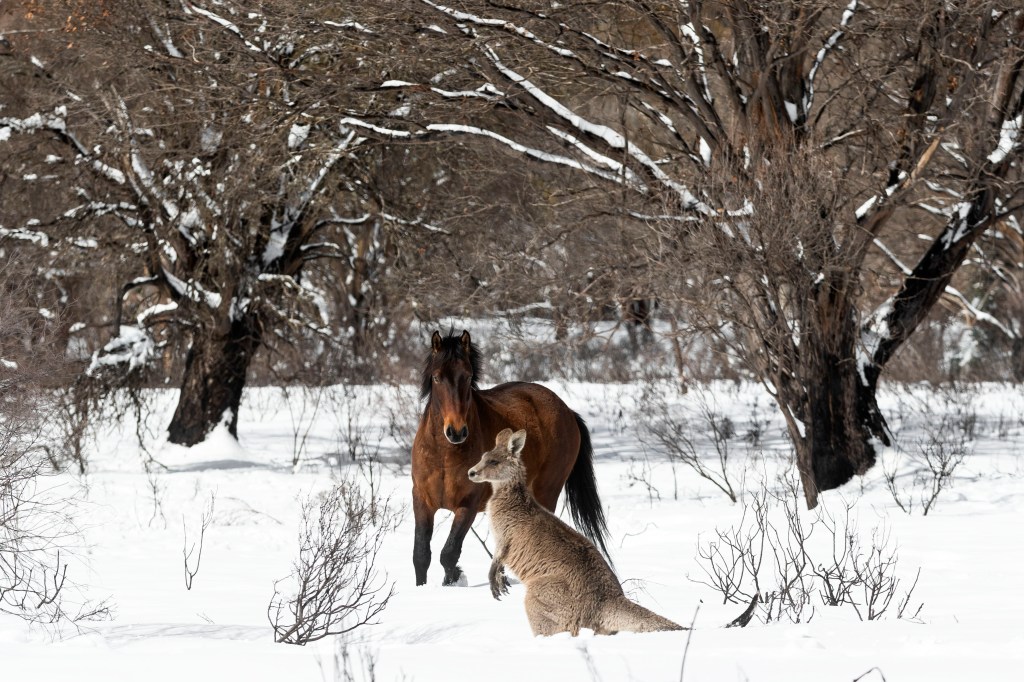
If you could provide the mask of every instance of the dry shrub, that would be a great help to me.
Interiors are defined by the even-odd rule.
[[[334,488],[304,502],[302,508],[299,555],[288,578],[278,582],[268,607],[268,617],[277,642],[302,645],[333,635],[344,634],[364,625],[375,624],[394,592],[394,586],[378,568],[376,562],[385,536],[395,528],[399,517],[388,499],[381,500],[364,492],[355,480],[343,480]],[[279,586],[283,582],[289,585],[283,594]]]

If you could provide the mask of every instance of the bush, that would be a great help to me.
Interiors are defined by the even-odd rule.
[[[332,489],[304,502],[302,507],[299,555],[290,577],[277,583],[268,608],[268,617],[277,642],[302,645],[332,635],[344,634],[364,625],[376,623],[394,592],[394,585],[376,568],[376,560],[386,534],[395,528],[398,518],[387,499],[381,500],[365,493],[354,480],[344,480]],[[290,589],[283,594],[278,587],[283,582],[290,583]]]

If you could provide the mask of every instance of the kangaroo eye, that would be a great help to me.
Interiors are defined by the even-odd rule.
[[[499,461],[495,459],[491,459],[487,461],[489,465],[495,465],[499,463]]]

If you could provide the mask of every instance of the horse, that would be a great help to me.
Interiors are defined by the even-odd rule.
[[[458,564],[465,538],[477,514],[484,510],[491,493],[490,485],[471,482],[467,470],[478,462],[481,453],[491,448],[498,433],[507,428],[524,429],[529,437],[522,454],[529,489],[541,505],[553,513],[560,493],[564,486],[568,508],[576,526],[608,555],[605,541],[608,531],[596,484],[590,435],[584,420],[550,390],[536,383],[511,382],[480,390],[481,357],[467,330],[457,337],[452,328],[445,337],[435,330],[422,372],[421,396],[426,402],[412,446],[412,496],[415,527],[413,558],[417,585],[425,585],[431,557],[430,545],[436,512],[441,508],[455,512],[451,530],[439,557],[445,572],[443,585],[456,585],[463,574]]]

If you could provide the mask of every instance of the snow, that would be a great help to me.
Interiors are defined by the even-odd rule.
[[[789,119],[792,123],[796,123],[798,119],[799,112],[798,108],[796,104],[787,100],[783,102],[787,115]]]
[[[218,293],[205,290],[200,284],[191,279],[187,281],[182,280],[171,273],[165,267],[163,274],[168,283],[178,294],[186,297],[193,301],[203,303],[212,309],[218,309],[222,302],[222,296]]]
[[[141,327],[149,318],[177,310],[178,304],[174,302],[156,304],[151,306],[138,313],[136,318],[137,322]]]
[[[946,250],[959,241],[968,234],[972,226],[968,218],[970,213],[971,206],[971,202],[967,201],[960,201],[953,210],[952,215],[954,218],[947,226],[939,238]]]
[[[1002,162],[1018,143],[1018,140],[1024,119],[1024,112],[1012,119],[1004,120],[1001,128],[999,140],[995,149],[991,152],[987,158],[991,163],[996,164]]]
[[[92,376],[103,367],[127,364],[129,371],[144,367],[155,354],[155,345],[153,340],[143,329],[134,326],[122,325],[116,338],[107,343],[101,351],[94,354],[91,362],[86,371],[86,376]]]
[[[290,231],[279,227],[271,231],[268,237],[267,243],[262,256],[262,261],[265,267],[271,264],[283,255]]]
[[[851,0],[841,16],[839,28],[833,32],[816,54],[814,62],[808,73],[806,84],[806,90],[802,101],[803,113],[805,117],[810,110],[814,96],[814,84],[817,72],[828,55],[835,47],[844,34],[844,30],[849,24],[858,6],[859,0]]]
[[[698,148],[700,156],[705,166],[710,166],[712,158],[711,148],[703,137],[699,137],[699,144]]]
[[[362,33],[372,34],[373,32],[363,25],[353,20],[349,20],[342,22],[338,22],[327,20],[323,22],[325,25],[340,28],[350,28]]]
[[[878,196],[872,196],[856,209],[855,216],[858,221],[862,219],[874,205],[877,202]]]
[[[386,539],[379,562],[397,590],[379,625],[360,628],[345,640],[329,639],[304,647],[274,644],[265,614],[275,580],[287,576],[297,552],[299,502],[332,484],[330,460],[346,462],[344,426],[350,416],[364,442],[389,462],[400,456],[418,413],[414,387],[357,386],[331,388],[327,410],[312,391],[249,389],[239,416],[240,442],[221,426],[199,447],[181,448],[152,437],[145,443],[156,464],[147,475],[134,423],[103,429],[88,451],[91,472],[82,479],[62,474],[58,482],[78,496],[82,543],[69,572],[95,600],[110,596],[114,617],[59,633],[0,614],[0,642],[5,680],[180,680],[184,679],[341,680],[346,657],[356,680],[371,679],[365,668],[372,661],[376,680],[442,681],[461,673],[496,681],[678,680],[687,633],[532,638],[522,605],[523,589],[516,581],[503,601],[494,601],[485,582],[489,559],[471,533],[461,560],[468,587],[441,588],[437,559],[450,525],[450,513],[438,513],[428,585],[415,588],[411,562],[412,514],[406,506],[398,529]],[[721,628],[741,610],[695,580],[702,576],[695,549],[718,529],[739,524],[747,506],[733,503],[690,471],[638,442],[635,415],[644,400],[638,386],[554,383],[549,385],[586,419],[592,430],[600,492],[608,514],[616,570],[632,598],[677,622],[697,621],[688,646],[684,680],[849,680],[878,669],[863,679],[1014,680],[1024,660],[1018,613],[1024,598],[1019,576],[1024,547],[1010,535],[1024,522],[1024,396],[1018,387],[984,386],[976,399],[978,430],[973,451],[931,514],[910,516],[896,509],[884,486],[882,464],[907,467],[907,459],[891,449],[867,476],[822,497],[822,505],[840,514],[847,504],[861,533],[883,524],[899,547],[897,574],[908,582],[922,568],[913,601],[925,603],[919,622],[889,619],[862,623],[849,609],[817,606],[810,623],[755,622],[744,629]],[[763,387],[721,383],[712,388],[714,403],[742,435],[755,421],[763,425],[763,451],[736,471],[754,479],[783,469],[789,450],[778,411],[767,406]],[[185,534],[194,539],[211,495],[216,504],[192,590],[185,590],[182,560]],[[931,415],[898,409],[899,394],[886,393],[880,402],[901,442],[911,442]],[[382,486],[401,504],[409,505],[409,471],[392,464],[383,471]],[[142,432],[161,433],[174,407],[174,391],[152,392],[157,410]],[[485,515],[474,527],[490,543]],[[390,429],[396,417],[405,428]]]

